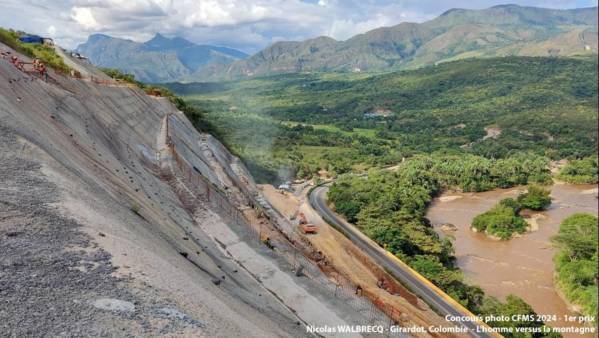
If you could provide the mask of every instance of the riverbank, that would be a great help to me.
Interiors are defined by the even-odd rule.
[[[456,230],[449,233],[455,238],[454,245],[458,265],[470,282],[480,285],[488,294],[502,299],[509,294],[518,295],[534,307],[539,314],[557,314],[561,319],[563,315],[575,315],[557,293],[554,283],[554,268],[553,257],[556,251],[550,243],[550,238],[558,232],[560,223],[568,216],[577,212],[598,213],[597,200],[593,192],[597,190],[597,185],[578,185],[556,184],[551,187],[552,191],[553,204],[548,210],[537,213],[545,217],[537,217],[536,221],[538,229],[507,241],[495,241],[480,233],[475,233],[470,230],[470,224],[475,216],[488,210],[500,200],[504,198],[517,196],[524,188],[501,189],[479,193],[468,193],[448,192],[435,199],[428,210],[427,215],[437,232],[442,236],[448,236],[447,232],[442,232],[442,227],[448,223],[453,224]],[[552,326],[563,326],[572,324],[559,320],[548,324]]]

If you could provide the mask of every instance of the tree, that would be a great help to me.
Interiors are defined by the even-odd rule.
[[[523,218],[517,214],[513,207],[504,205],[500,202],[488,211],[477,216],[473,219],[472,226],[475,229],[480,232],[485,232],[490,235],[496,236],[504,240],[511,239],[513,232],[524,233],[527,225]]]
[[[511,208],[516,212],[514,213],[519,213],[519,212],[521,208],[520,204],[515,200],[512,198],[507,198],[500,200],[499,204],[504,206],[507,207]]]
[[[559,251],[554,258],[556,266],[556,283],[568,300],[581,306],[583,314],[596,316],[599,308],[599,288],[598,284],[599,272],[599,262],[598,258],[599,244],[599,225],[598,218],[592,215],[579,213],[569,217],[562,222],[558,234],[552,238],[552,242],[558,247]]]
[[[537,315],[531,306],[519,297],[512,295],[506,296],[506,302],[503,303],[493,297],[486,297],[480,310],[482,316],[492,316],[496,318],[510,318],[506,321],[501,320],[493,321],[488,321],[487,324],[493,327],[509,327],[514,328],[513,333],[501,333],[506,337],[538,337],[547,336],[547,334],[539,333],[534,334],[530,333],[517,333],[515,328],[535,328],[540,329],[544,326],[543,322],[536,319]],[[560,336],[557,333],[556,337]]]
[[[596,184],[599,180],[598,156],[594,155],[580,160],[574,160],[564,166],[560,171],[557,177],[569,183],[582,184]]]
[[[577,213],[566,218],[561,224],[558,234],[553,237],[552,241],[560,248],[562,252],[566,253],[570,260],[588,260],[597,255],[598,247],[598,232],[597,217],[589,214]]]
[[[551,203],[550,191],[536,185],[531,185],[526,193],[520,194],[517,199],[517,201],[523,209],[540,210],[544,210],[548,208]]]

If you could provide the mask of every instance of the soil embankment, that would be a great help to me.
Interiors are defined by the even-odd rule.
[[[244,233],[230,217],[243,209],[255,214],[248,194],[256,190],[249,175],[241,163],[210,135],[198,133],[187,119],[167,99],[149,96],[134,86],[114,82],[90,66],[73,59],[91,78],[76,79],[51,72],[48,83],[29,73],[20,71],[5,59],[0,60],[0,203],[0,297],[6,301],[0,310],[0,331],[16,337],[43,333],[54,337],[62,334],[104,336],[306,336],[304,325],[328,322],[333,325],[360,322],[360,314],[321,295],[318,287],[305,278],[298,277],[263,247],[245,244],[250,240],[242,236],[232,236],[230,232]],[[219,242],[219,229],[227,231],[229,243]],[[200,182],[209,189],[199,194],[196,188]],[[308,302],[302,300],[308,293],[315,296]],[[235,245],[239,256],[226,244]],[[243,267],[252,265],[254,273]],[[0,44],[2,51],[11,50]],[[282,279],[286,288],[279,286]]]

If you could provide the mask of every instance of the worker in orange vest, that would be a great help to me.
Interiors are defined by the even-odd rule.
[[[40,76],[45,79],[46,83],[48,78],[47,71],[44,64],[40,62],[39,61],[38,69],[40,73]]]

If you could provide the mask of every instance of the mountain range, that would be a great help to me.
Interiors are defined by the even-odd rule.
[[[401,23],[395,26],[378,28],[342,41],[323,36],[299,42],[291,41],[277,42],[246,59],[243,53],[233,54],[231,49],[222,50],[210,49],[210,58],[203,58],[196,62],[200,67],[187,67],[180,57],[172,57],[170,53],[178,50],[178,43],[192,44],[179,38],[169,40],[160,35],[143,44],[137,44],[132,41],[93,36],[84,44],[79,47],[80,51],[90,56],[91,61],[99,65],[118,68],[131,72],[141,79],[150,78],[157,82],[176,80],[185,82],[200,81],[228,80],[254,76],[312,71],[332,71],[351,72],[411,69],[459,59],[475,57],[492,57],[513,55],[528,56],[570,56],[598,52],[598,7],[562,10],[510,5],[502,5],[480,10],[452,9],[432,20],[422,23]],[[132,55],[143,64],[146,60],[154,65],[139,64],[140,69],[128,69],[119,60],[120,55],[130,55],[129,50],[141,49],[148,52]],[[168,40],[170,43],[153,43],[154,39],[160,41]],[[189,64],[195,60],[186,59]],[[156,67],[161,62],[164,67]],[[154,44],[161,47],[151,48]],[[143,46],[133,48],[128,46]]]
[[[200,71],[207,65],[226,65],[238,60],[246,58],[248,55],[243,52],[231,48],[208,45],[199,45],[179,37],[169,38],[157,33],[153,38],[143,43],[136,42],[131,40],[116,38],[101,34],[95,34],[89,36],[87,41],[77,47],[77,51],[87,56],[93,64],[101,67],[114,68],[132,74],[141,81],[154,83],[181,80],[185,78],[197,78],[194,74]]]

